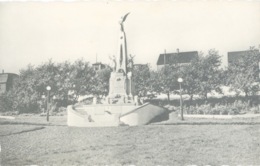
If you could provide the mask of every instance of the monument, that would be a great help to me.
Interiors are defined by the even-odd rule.
[[[127,45],[126,34],[124,28],[124,23],[129,13],[128,13],[122,17],[120,21],[119,46],[117,56],[112,58],[114,63],[109,82],[109,93],[106,99],[106,103],[100,104],[96,104],[95,100],[93,100],[93,104],[89,105],[77,104],[68,106],[67,111],[68,112],[67,121],[68,126],[87,127],[117,126],[124,125],[135,126],[140,125],[144,125],[154,121],[168,120],[168,112],[164,108],[160,107],[147,103],[139,106],[138,98],[135,94],[135,86],[134,81],[132,76],[133,70],[133,60],[128,60]]]
[[[133,66],[132,61],[128,61],[127,46],[126,35],[124,29],[124,23],[129,13],[126,14],[126,15],[122,17],[119,23],[120,25],[119,46],[118,50],[117,57],[113,62],[114,62],[113,71],[111,74],[109,85],[110,85],[109,90],[109,94],[108,98],[109,104],[120,103],[132,103],[134,102],[133,98],[134,92],[134,87],[132,75]]]

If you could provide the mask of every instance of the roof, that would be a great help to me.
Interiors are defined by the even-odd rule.
[[[190,63],[192,59],[196,58],[197,56],[198,58],[198,51],[190,51],[190,52],[168,53],[164,54],[160,54],[157,62],[157,65],[160,65],[174,63]]]
[[[102,62],[98,62],[91,65],[106,65],[101,63]]]
[[[230,63],[235,61],[243,57],[244,56],[250,55],[251,50],[246,50],[242,51],[238,51],[228,52],[228,63]],[[259,54],[259,50],[255,50],[257,54],[258,52]]]
[[[0,83],[6,83],[8,81],[8,77],[12,75],[15,76],[19,76],[17,74],[11,73],[0,73]]]

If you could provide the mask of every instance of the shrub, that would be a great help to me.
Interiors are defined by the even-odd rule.
[[[260,113],[260,109],[259,106],[254,107],[250,108],[250,112],[255,114],[259,114]]]
[[[188,114],[199,114],[218,115],[234,115],[243,113],[247,112],[260,113],[259,108],[257,107],[249,107],[249,103],[247,102],[236,101],[235,103],[231,104],[227,104],[223,105],[217,104],[213,107],[209,104],[205,104],[201,105],[191,106],[187,108],[184,105],[184,112],[186,112]]]
[[[13,101],[12,101],[7,93],[4,93],[0,95],[0,112],[5,112],[14,110],[13,109]]]
[[[196,110],[196,107],[192,106],[188,107],[187,108],[187,113],[190,114],[195,114]]]
[[[177,107],[170,105],[166,105],[163,107],[167,109],[171,112],[176,112],[178,110]]]
[[[220,111],[219,107],[213,107],[210,113],[210,114],[217,115],[221,114],[221,109]]]
[[[232,107],[229,107],[228,115],[229,114],[230,115],[234,115],[239,114],[239,110],[237,108],[230,106]]]
[[[219,109],[221,115],[228,115],[228,111],[229,113],[228,109],[229,110],[227,106],[222,105],[218,105],[218,109]]]
[[[24,103],[19,103],[17,107],[16,106],[16,110],[20,113],[38,113],[40,112],[40,108],[38,104],[34,102],[29,102],[31,103],[22,104]]]
[[[216,104],[215,107],[212,108],[212,114],[217,115],[227,115],[228,113],[228,109],[227,105],[220,105]]]
[[[236,108],[238,112],[239,114],[239,112],[246,111],[249,107],[249,102],[243,102],[240,100],[236,100],[233,104],[233,108]]]
[[[199,106],[197,110],[197,114],[211,114],[211,106],[209,104],[205,104],[200,106]]]

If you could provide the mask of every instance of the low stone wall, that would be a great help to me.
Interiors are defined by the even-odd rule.
[[[169,114],[167,110],[163,108],[148,103],[141,106],[127,105],[96,105],[78,106],[76,107],[70,106],[67,108],[68,116],[67,122],[68,126],[85,127],[100,127],[126,125],[132,126],[145,125],[151,122],[158,122],[164,120],[169,120]]]
[[[97,114],[95,114],[90,110],[88,113],[87,110],[85,114],[80,113],[73,109],[73,106],[68,106],[67,110],[68,114],[67,119],[67,124],[68,126],[83,127],[92,127],[111,126],[119,126],[119,114],[111,114],[104,112],[103,113],[102,115],[100,111],[97,111]]]

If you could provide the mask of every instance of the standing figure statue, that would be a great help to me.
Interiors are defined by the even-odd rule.
[[[130,53],[127,66],[131,71],[133,69],[134,63],[134,57],[136,56],[132,56]]]
[[[113,64],[113,67],[112,65],[113,72],[115,72],[117,67],[116,57],[113,55],[111,58],[109,55],[109,59],[112,60]]]

